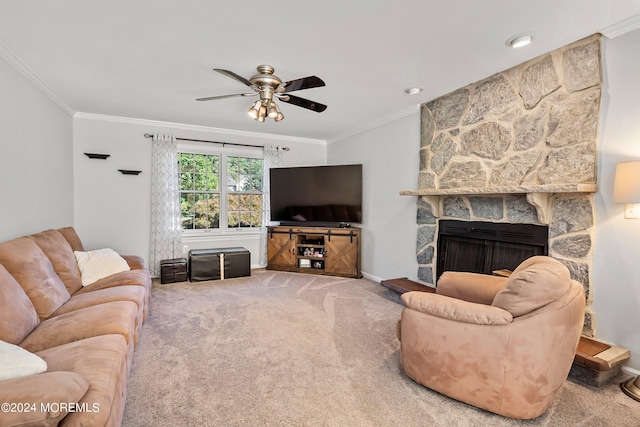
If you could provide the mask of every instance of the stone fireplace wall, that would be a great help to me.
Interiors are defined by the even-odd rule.
[[[419,189],[500,188],[550,184],[595,183],[597,142],[602,80],[601,75],[600,35],[594,35],[428,102],[421,106],[421,135]],[[419,197],[417,221],[419,226],[417,242],[418,278],[433,285],[436,252],[437,219],[524,223],[541,223],[536,208],[529,203],[525,195],[515,194],[444,195],[437,198]],[[595,202],[593,194],[571,193],[555,193],[549,197],[549,217],[543,220],[549,224],[549,255],[564,263],[569,269],[573,278],[583,284],[587,296],[586,335],[593,335],[594,325],[591,309],[591,265]]]

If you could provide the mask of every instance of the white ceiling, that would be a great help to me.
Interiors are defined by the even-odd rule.
[[[635,25],[640,11],[640,0],[442,0],[328,0],[322,1],[290,0],[257,1],[79,0],[36,1],[0,0],[0,55],[49,90],[52,97],[72,111],[327,140],[335,139],[415,109],[416,105],[612,26]],[[258,123],[245,114],[255,98],[235,98],[199,103],[194,98],[246,92],[247,87],[211,69],[225,68],[248,78],[259,64],[270,64],[284,81],[317,74],[327,86],[293,93],[298,96],[327,104],[329,108],[321,114],[280,102],[285,121]],[[512,35],[529,30],[537,34],[534,44],[518,50],[505,47],[505,41]],[[424,86],[424,92],[411,96],[404,94],[405,87]]]

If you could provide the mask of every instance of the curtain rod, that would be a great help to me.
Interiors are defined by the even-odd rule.
[[[264,146],[238,143],[223,142],[206,140],[194,139],[176,137],[175,139],[180,141],[201,142],[218,144],[222,144],[223,148],[226,145],[248,147],[264,149]],[[290,147],[281,146],[277,146],[277,148],[286,151],[290,151]],[[145,132],[144,137],[147,138],[152,138],[154,135]]]

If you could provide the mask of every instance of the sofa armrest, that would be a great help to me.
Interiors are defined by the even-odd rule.
[[[133,270],[140,269],[144,269],[144,260],[141,256],[133,255],[121,255],[122,258],[128,263],[130,268]]]
[[[483,325],[501,325],[510,324],[514,318],[508,311],[492,306],[470,302],[437,294],[414,291],[402,294],[401,298],[408,308],[430,315],[459,322]]]
[[[437,283],[436,293],[442,295],[470,302],[482,304],[491,305],[496,294],[505,284],[509,278],[484,274],[448,271],[443,273]]]
[[[67,415],[66,409],[61,403],[66,404],[79,402],[88,390],[89,385],[85,378],[77,373],[65,371],[58,371],[54,372],[47,372],[9,380],[0,381],[0,400],[10,411],[2,411],[0,424],[4,426],[47,425],[57,425],[59,421]]]

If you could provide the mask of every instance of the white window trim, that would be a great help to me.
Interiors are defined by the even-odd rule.
[[[227,228],[227,221],[228,216],[227,209],[227,197],[228,193],[226,188],[227,178],[227,157],[232,156],[257,158],[258,159],[263,159],[263,152],[258,148],[226,147],[217,144],[194,142],[178,142],[177,147],[178,153],[202,154],[207,155],[219,155],[220,163],[220,177],[219,181],[220,207],[220,225],[219,229],[182,230],[183,240],[192,241],[215,240],[236,236],[259,236],[261,232],[260,227],[250,228]],[[225,218],[224,222],[221,218]]]

